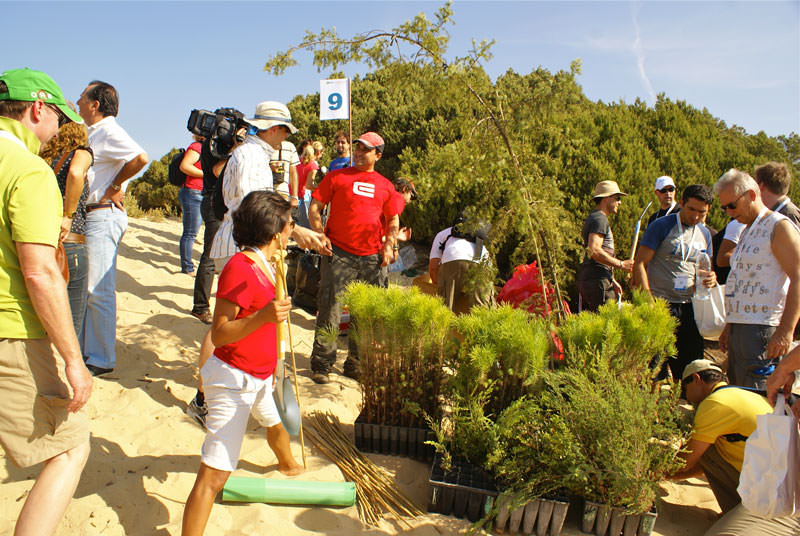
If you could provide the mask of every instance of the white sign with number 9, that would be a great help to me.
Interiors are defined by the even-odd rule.
[[[320,81],[320,120],[345,119],[349,118],[350,103],[349,102],[349,79],[329,79]]]

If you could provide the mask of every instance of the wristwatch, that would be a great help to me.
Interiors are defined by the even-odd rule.
[[[122,187],[112,182],[110,186],[113,190],[118,191],[120,191]]]

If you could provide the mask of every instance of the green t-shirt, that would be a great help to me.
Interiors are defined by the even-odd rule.
[[[0,130],[5,131],[0,136],[0,338],[36,339],[46,337],[44,329],[36,314],[28,294],[21,271],[15,243],[35,243],[56,246],[63,212],[63,203],[54,173],[44,160],[38,156],[40,143],[34,134],[18,121],[0,116]],[[16,139],[9,139],[6,133],[10,134]]]
[[[702,442],[714,444],[722,458],[733,466],[736,470],[741,471],[743,461],[745,441],[730,441],[723,436],[730,434],[739,434],[746,437],[750,436],[756,428],[756,415],[772,413],[773,409],[764,397],[756,393],[743,389],[734,388],[718,389],[726,384],[721,381],[712,393],[698,405],[694,420],[692,438]]]

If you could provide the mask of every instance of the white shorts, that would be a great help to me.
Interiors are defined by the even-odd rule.
[[[213,258],[215,269],[215,273],[220,274],[228,262],[233,256],[228,256],[221,258]]]
[[[208,412],[206,419],[207,434],[202,447],[201,462],[210,467],[223,471],[235,471],[239,456],[250,413],[265,427],[273,427],[281,422],[272,394],[273,388],[273,377],[262,380],[231,366],[212,355],[201,369],[201,373]]]

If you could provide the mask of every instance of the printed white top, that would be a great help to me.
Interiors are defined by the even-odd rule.
[[[772,252],[771,245],[776,224],[788,218],[776,212],[765,215],[765,208],[755,221],[744,230],[731,258],[731,269],[725,288],[727,323],[778,326],[783,312],[789,283],[787,275],[783,270]]]

